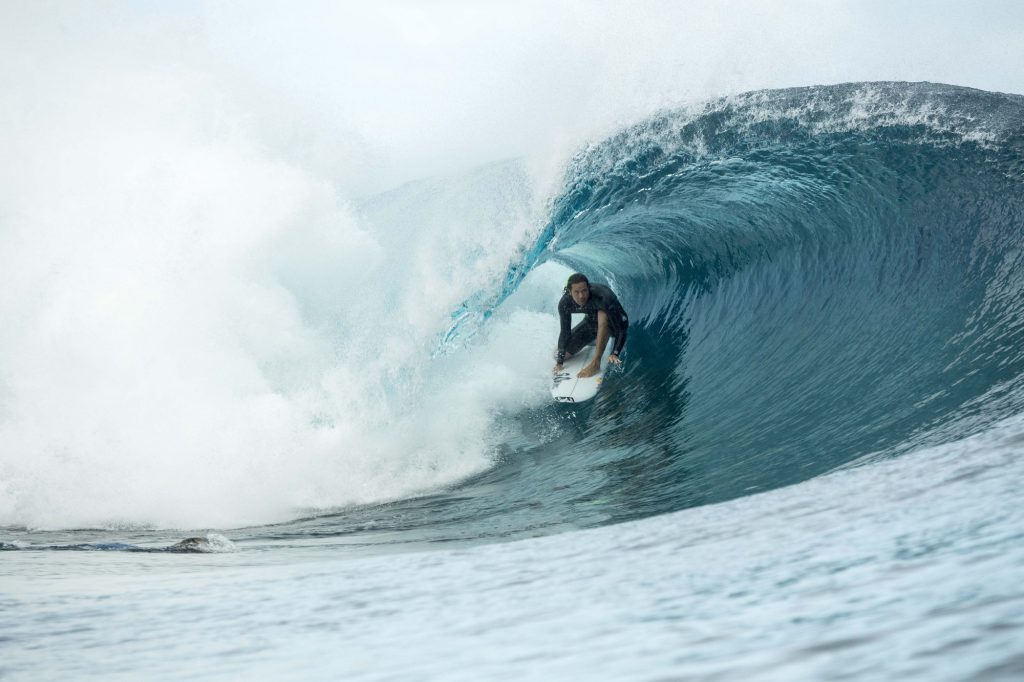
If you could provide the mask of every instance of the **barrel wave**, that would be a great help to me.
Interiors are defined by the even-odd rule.
[[[565,191],[554,201],[550,223],[525,259],[510,270],[499,299],[513,292],[551,261],[613,285],[633,320],[624,366],[590,408],[555,407],[516,416],[527,441],[506,446],[505,461],[441,505],[460,509],[481,535],[607,523],[716,502],[807,480],[832,470],[966,437],[1020,410],[1024,401],[1024,328],[1021,251],[1024,237],[1024,98],[932,84],[873,83],[759,92],[709,103],[697,110],[670,112],[628,129],[580,153],[569,166]]]
[[[487,462],[445,487],[366,505],[298,503],[289,522],[232,530],[232,541],[368,546],[507,540],[620,522],[723,501],[805,481],[829,472],[967,438],[1024,409],[1024,97],[933,84],[863,83],[747,93],[656,116],[580,151],[568,164],[561,186],[518,255],[497,264],[494,290],[480,290],[479,277],[446,281],[446,290],[465,285],[466,303],[452,312],[453,327],[408,339],[437,360],[417,384],[398,371],[393,380],[425,389],[409,403],[448,401],[442,435],[458,431],[460,420],[486,432]],[[520,314],[532,320],[517,333],[558,334],[554,309],[565,274],[576,269],[613,286],[632,320],[622,370],[614,371],[595,400],[583,406],[552,405],[545,394],[548,360],[536,361],[530,400],[488,404],[477,397],[494,391],[478,387],[456,401],[450,395],[481,360],[473,347],[510,333],[501,321]],[[453,203],[460,211],[477,197],[500,197],[477,209],[483,221],[526,204],[523,164],[512,162],[482,170],[474,180],[448,189],[473,194]],[[370,198],[359,209],[370,223],[420,207],[438,183]],[[435,472],[451,442],[423,427],[392,445],[432,452],[422,470]],[[172,546],[181,535],[155,530],[143,520],[137,533],[119,539]],[[387,254],[405,254],[412,231],[379,242]],[[32,536],[40,546],[66,545],[66,537]],[[497,344],[507,354],[522,353],[513,335]],[[381,450],[358,446],[371,469]]]
[[[547,255],[612,282],[639,327],[631,339],[630,370],[605,403],[593,447],[614,442],[627,455],[618,461],[636,511],[711,501],[792,483],[859,459],[889,455],[969,434],[1020,409],[1023,393],[1021,254],[1024,223],[1022,98],[933,85],[877,84],[765,92],[713,103],[698,114],[668,114],[624,132],[586,152],[573,164],[571,185],[557,203]]]
[[[227,154],[162,158],[188,178],[155,222],[117,202],[68,231],[46,211],[21,211],[1,251],[13,282],[34,296],[0,295],[11,328],[0,326],[0,574],[10,578],[0,639],[11,642],[4,670],[34,679],[112,671],[178,680],[183,660],[198,677],[268,676],[470,679],[502,677],[712,679],[1018,679],[1021,671],[1021,488],[1024,477],[1024,97],[933,84],[859,83],[750,93],[659,114],[562,159],[555,181],[530,160],[498,162],[458,177],[427,179],[342,207],[305,176]],[[568,274],[577,270],[612,286],[631,318],[622,367],[610,372],[595,400],[579,405],[555,404],[547,393],[558,325],[555,307]],[[241,174],[224,204],[216,191],[193,202],[195,158]],[[129,269],[107,245],[128,245]],[[62,235],[81,238],[47,259]]]

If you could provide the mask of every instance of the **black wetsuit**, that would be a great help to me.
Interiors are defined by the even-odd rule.
[[[616,296],[608,286],[600,284],[590,284],[590,297],[583,306],[578,306],[569,293],[565,293],[559,302],[558,307],[560,323],[560,332],[557,348],[557,363],[562,364],[566,353],[575,354],[588,344],[596,339],[598,328],[597,312],[603,310],[607,313],[609,336],[615,339],[612,353],[620,354],[625,344],[628,326],[628,317]],[[585,313],[586,318],[570,330],[572,313]]]

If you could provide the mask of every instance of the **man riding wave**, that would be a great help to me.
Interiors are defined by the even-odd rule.
[[[628,325],[628,317],[615,294],[608,286],[600,284],[590,284],[586,276],[577,272],[569,277],[558,307],[560,330],[557,347],[555,372],[561,371],[564,360],[579,352],[588,344],[596,341],[596,350],[590,363],[579,372],[578,377],[583,378],[592,376],[600,371],[600,361],[610,336],[616,340],[608,362],[619,365],[621,352],[625,344]],[[571,329],[571,313],[582,313],[586,315],[584,320]]]

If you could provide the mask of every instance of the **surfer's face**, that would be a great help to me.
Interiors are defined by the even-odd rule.
[[[570,294],[577,306],[583,306],[589,299],[590,292],[588,283],[583,282],[573,284],[570,288]]]

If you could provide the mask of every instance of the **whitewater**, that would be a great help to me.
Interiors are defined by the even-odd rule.
[[[19,93],[5,115],[0,214],[0,676],[12,679],[96,678],[476,679],[1011,680],[1024,676],[1024,461],[1024,96],[940,83],[878,80],[798,87],[755,87],[603,116],[586,136],[539,137],[522,124],[542,153],[507,154],[495,135],[459,130],[493,160],[435,173],[410,151],[401,183],[387,156],[366,150],[384,139],[408,147],[432,102],[417,117],[365,120],[318,90],[312,101],[352,126],[339,132],[285,110],[304,96],[307,70],[286,62],[266,72],[289,97],[263,99],[240,69],[225,90],[210,81],[226,55],[177,44],[185,71],[139,45],[164,41],[163,18],[125,48],[143,63],[96,79],[92,70],[118,62],[106,48],[80,70],[61,59],[37,64],[42,76],[60,71],[63,89],[30,91],[13,59],[0,72]],[[559,295],[575,270],[612,286],[631,317],[624,359],[592,404],[553,405],[548,394]],[[230,10],[207,8],[207,37],[252,48],[249,36],[219,29]],[[377,185],[340,162],[363,154],[380,162]],[[309,17],[290,17],[274,28],[278,37],[310,26]],[[464,19],[476,31],[492,15]]]

